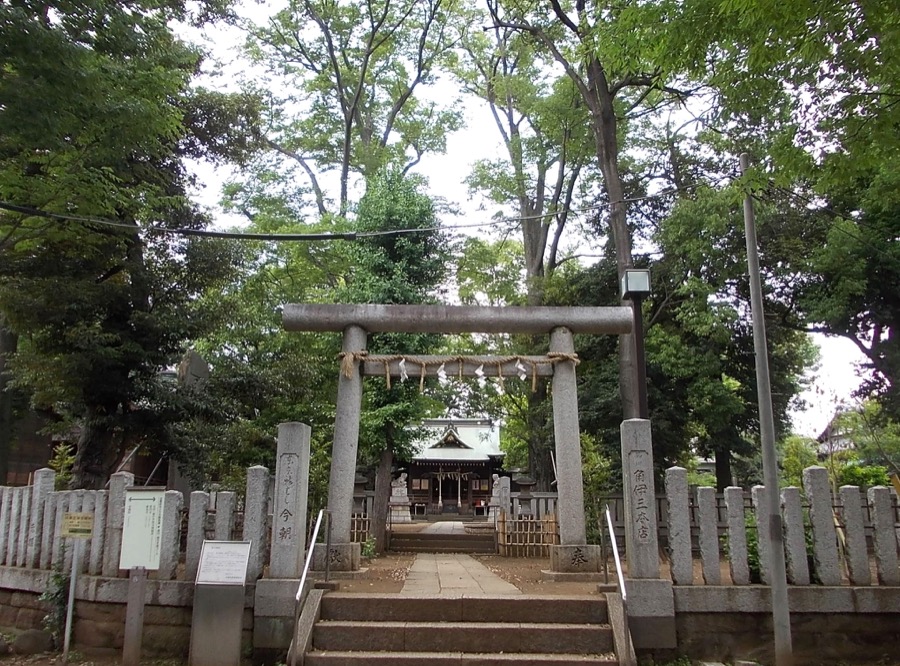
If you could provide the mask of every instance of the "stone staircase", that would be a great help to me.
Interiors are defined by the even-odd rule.
[[[388,549],[395,552],[464,553],[496,553],[496,546],[493,531],[477,534],[458,534],[395,532],[391,533]]]
[[[415,664],[442,666],[500,666],[504,664],[565,666],[589,663],[601,666],[619,664],[613,650],[613,635],[609,625],[605,598],[601,596],[550,597],[514,596],[413,597],[394,594],[365,594],[327,593],[321,600],[320,614],[312,629],[311,646],[301,662],[307,666],[333,666]]]

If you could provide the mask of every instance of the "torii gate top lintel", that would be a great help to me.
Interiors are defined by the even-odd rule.
[[[509,306],[503,307],[435,305],[331,304],[287,304],[282,315],[284,328],[289,331],[324,332],[340,332],[351,326],[358,326],[369,332],[424,333],[490,333],[549,334],[553,329],[561,327],[569,329],[572,333],[593,334],[627,334],[632,332],[633,316],[631,308],[626,306],[592,307]]]

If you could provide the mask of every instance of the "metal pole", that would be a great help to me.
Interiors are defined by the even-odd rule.
[[[769,506],[768,526],[760,524],[758,529],[769,529],[771,543],[771,556],[770,565],[772,578],[771,593],[776,662],[776,666],[793,666],[793,661],[790,617],[784,549],[784,541],[777,472],[777,464],[767,347],[754,212],[752,198],[748,189],[744,199],[744,214],[751,296],[751,306],[756,364],[761,442],[762,446],[764,483]],[[739,157],[742,176],[749,168],[749,156],[745,153]]]
[[[143,624],[145,592],[147,579],[147,570],[143,567],[135,567],[130,570],[126,607],[126,613],[122,662],[123,666],[139,666],[141,657]]]
[[[642,295],[634,294],[632,298],[633,322],[633,333],[635,354],[636,386],[638,418],[645,419],[649,418],[645,356],[642,305]]]
[[[143,486],[148,486],[151,481],[165,458],[164,454],[159,460],[145,481]]]
[[[73,550],[72,566],[70,578],[69,593],[66,616],[63,655],[63,666],[68,665],[68,660],[71,636],[77,576],[80,568],[80,556],[82,539],[76,538],[73,545],[74,551]]]

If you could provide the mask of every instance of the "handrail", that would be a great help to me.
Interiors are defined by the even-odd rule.
[[[619,655],[619,663],[625,666],[633,666],[637,663],[629,626],[627,602],[627,592],[616,539],[610,509],[607,503],[605,510],[611,545],[613,553],[621,600],[622,643],[620,651],[619,641],[616,637],[616,626],[614,626],[614,640],[616,644],[616,650]]]
[[[330,521],[330,513],[325,509],[320,509],[317,518],[312,537],[310,543],[305,563],[295,600],[298,604],[301,599],[306,580],[307,579],[313,556],[314,548],[323,516],[328,512]],[[326,564],[328,560],[328,556],[326,552]]]
[[[612,549],[620,591],[624,608],[627,596],[623,572],[621,564],[612,519],[608,503],[605,510]]]
[[[296,634],[302,609],[301,602],[305,585],[309,572],[320,527],[324,516],[328,516],[328,541],[326,545],[326,580],[328,580],[329,569],[330,533],[330,511],[321,508],[318,513],[304,566],[295,599],[295,613],[291,641],[288,648],[288,663],[292,666],[296,665],[298,656],[296,652],[301,647],[296,644]]]

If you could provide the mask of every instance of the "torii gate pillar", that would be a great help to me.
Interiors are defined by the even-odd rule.
[[[559,498],[557,505],[560,534],[560,545],[550,547],[551,571],[557,573],[592,573],[600,571],[601,555],[599,546],[587,544],[585,520],[583,482],[575,364],[572,359],[555,364],[552,380],[552,398],[557,474],[557,487]],[[557,327],[550,332],[550,355],[559,354],[574,357],[575,352],[572,332],[567,327]]]
[[[330,559],[330,569],[337,571],[356,571],[360,568],[361,544],[351,542],[351,526],[354,484],[357,460],[363,382],[358,361],[352,355],[367,349],[367,331],[356,324],[344,328],[342,348],[345,363],[353,363],[351,372],[340,371],[339,378],[328,494],[328,507],[331,512],[331,527],[332,547],[326,556]],[[316,569],[325,569],[321,556],[316,558]]]

